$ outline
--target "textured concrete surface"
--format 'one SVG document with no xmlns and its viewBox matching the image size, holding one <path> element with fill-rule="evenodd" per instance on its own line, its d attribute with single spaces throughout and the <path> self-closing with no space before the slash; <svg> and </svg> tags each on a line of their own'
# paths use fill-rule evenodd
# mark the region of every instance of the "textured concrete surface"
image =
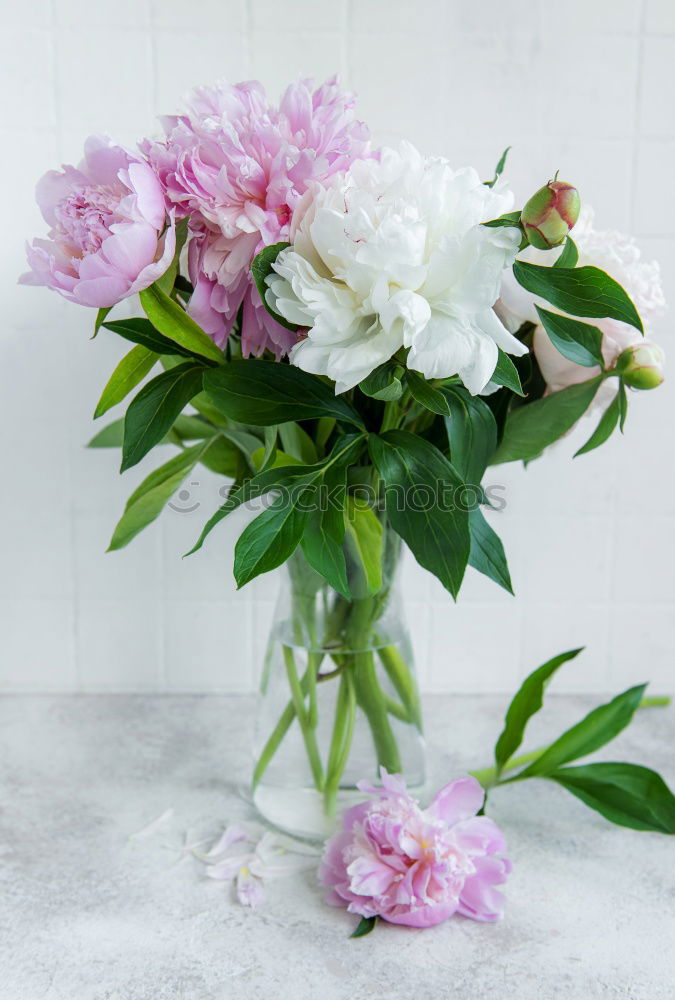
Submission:
<svg viewBox="0 0 675 1000">
<path fill-rule="evenodd" d="M 228 885 L 207 880 L 197 863 L 127 837 L 172 806 L 188 837 L 218 832 L 226 821 L 254 815 L 240 789 L 247 773 L 252 700 L 212 696 L 13 696 L 0 700 L 0 1000 L 238 1000 L 250 997 L 336 1000 L 457 998 L 513 1000 L 665 1000 L 674 996 L 674 856 L 672 839 L 615 828 L 558 788 L 536 781 L 499 790 L 492 798 L 491 813 L 507 832 L 515 869 L 509 885 L 507 919 L 493 927 L 458 919 L 422 932 L 383 925 L 363 940 L 348 940 L 355 918 L 324 905 L 311 873 L 269 885 L 264 907 L 252 912 L 237 904 Z M 433 773 L 436 783 L 488 762 L 505 703 L 497 697 L 436 698 L 426 707 Z M 672 782 L 675 772 L 672 748 L 674 710 L 645 710 L 605 756 L 656 766 Z M 593 699 L 557 697 L 532 728 L 529 746 L 551 738 L 593 704 Z"/>
</svg>

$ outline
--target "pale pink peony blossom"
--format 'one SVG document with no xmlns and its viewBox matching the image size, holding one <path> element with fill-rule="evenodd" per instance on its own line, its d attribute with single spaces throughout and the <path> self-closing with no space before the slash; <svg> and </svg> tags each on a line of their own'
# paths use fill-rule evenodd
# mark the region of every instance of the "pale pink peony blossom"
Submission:
<svg viewBox="0 0 675 1000">
<path fill-rule="evenodd" d="M 503 915 L 504 899 L 497 886 L 503 884 L 511 868 L 503 835 L 492 819 L 476 815 L 484 802 L 484 792 L 477 780 L 467 775 L 443 787 L 425 811 L 408 795 L 404 779 L 381 768 L 382 789 L 361 782 L 359 787 L 374 798 L 348 810 L 343 816 L 342 829 L 327 842 L 319 873 L 321 883 L 331 890 L 327 901 L 364 917 L 379 916 L 390 922 L 417 927 L 434 926 L 456 913 L 482 921 L 495 921 Z"/>
<path fill-rule="evenodd" d="M 593 210 L 585 206 L 571 235 L 579 250 L 578 266 L 593 265 L 605 271 L 622 285 L 632 299 L 643 321 L 646 336 L 650 335 L 654 322 L 666 309 L 658 262 L 643 260 L 639 246 L 632 238 L 616 231 L 595 230 Z M 532 295 L 516 282 L 511 270 L 504 273 L 500 298 L 496 309 L 505 325 L 514 333 L 525 321 L 536 324 L 533 340 L 533 350 L 550 393 L 587 380 L 599 373 L 599 368 L 589 368 L 575 364 L 567 359 L 556 349 L 539 323 L 534 304 L 555 312 L 554 307 Z M 606 366 L 611 367 L 624 349 L 645 341 L 640 332 L 627 324 L 608 318 L 588 320 L 603 332 L 602 351 Z M 521 259 L 543 266 L 552 265 L 558 256 L 558 252 L 537 250 L 531 247 L 522 252 Z M 606 405 L 616 391 L 616 381 L 603 383 L 591 408 Z"/>
<path fill-rule="evenodd" d="M 266 347 L 280 357 L 295 343 L 295 334 L 276 322 L 263 307 L 250 275 L 250 264 L 261 247 L 287 239 L 292 212 L 312 181 L 324 182 L 358 158 L 369 155 L 368 128 L 354 117 L 352 96 L 341 91 L 335 78 L 313 91 L 311 80 L 301 80 L 287 88 L 278 108 L 271 105 L 260 82 L 247 82 L 232 86 L 222 81 L 211 87 L 199 87 L 188 97 L 185 115 L 163 119 L 167 139 L 157 142 L 146 140 L 142 145 L 178 215 L 189 216 L 192 241 L 189 253 L 189 272 L 195 291 L 188 310 L 220 347 L 225 343 L 242 303 L 242 342 L 245 354 L 261 354 Z"/>
<path fill-rule="evenodd" d="M 175 251 L 175 229 L 172 221 L 167 219 L 163 190 L 149 165 L 139 157 L 101 136 L 91 136 L 85 143 L 84 158 L 78 168 L 65 165 L 61 171 L 50 171 L 38 182 L 36 196 L 43 216 L 51 228 L 47 240 L 38 239 L 26 248 L 31 271 L 19 278 L 21 283 L 48 286 L 70 300 L 91 307 L 111 307 L 123 299 L 148 287 L 168 269 Z"/>
</svg>

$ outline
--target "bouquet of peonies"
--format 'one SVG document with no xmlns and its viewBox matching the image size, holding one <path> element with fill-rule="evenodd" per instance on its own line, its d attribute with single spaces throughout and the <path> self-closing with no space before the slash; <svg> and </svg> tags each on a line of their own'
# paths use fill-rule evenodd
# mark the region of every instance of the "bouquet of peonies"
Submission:
<svg viewBox="0 0 675 1000">
<path fill-rule="evenodd" d="M 518 209 L 503 176 L 507 150 L 487 182 L 472 168 L 455 169 L 443 158 L 422 156 L 410 143 L 374 150 L 352 100 L 332 79 L 316 90 L 308 80 L 294 83 L 274 107 L 258 82 L 197 88 L 180 115 L 163 119 L 165 138 L 143 140 L 134 152 L 99 136 L 88 139 L 81 165 L 47 173 L 36 191 L 50 234 L 29 247 L 27 284 L 46 285 L 76 303 L 98 309 L 94 323 L 134 344 L 113 372 L 95 411 L 97 418 L 135 392 L 124 417 L 97 434 L 93 446 L 122 446 L 122 471 L 135 466 L 156 446 L 174 445 L 178 452 L 148 475 L 131 496 L 109 546 L 118 550 L 154 520 L 199 462 L 230 485 L 191 551 L 234 509 L 266 496 L 266 507 L 244 528 L 234 551 L 234 574 L 239 587 L 286 562 L 290 573 L 289 610 L 274 640 L 263 683 L 268 686 L 275 656 L 285 688 L 260 738 L 253 787 L 269 782 L 290 797 L 286 746 L 302 745 L 307 783 L 332 817 L 339 790 L 354 784 L 363 766 L 352 760 L 359 720 L 366 727 L 376 764 L 419 785 L 420 708 L 409 653 L 399 634 L 391 587 L 402 541 L 456 598 L 468 564 L 510 592 L 511 584 L 503 544 L 484 515 L 491 503 L 480 481 L 491 464 L 534 460 L 592 410 L 600 410 L 580 455 L 601 446 L 626 419 L 628 390 L 654 389 L 662 380 L 663 352 L 644 338 L 645 328 L 664 306 L 657 264 L 644 262 L 630 238 L 596 230 L 574 187 L 554 177 Z M 589 765 L 569 775 L 560 766 L 603 745 L 627 724 L 643 692 L 634 688 L 590 715 L 515 777 L 552 777 L 616 822 L 673 832 L 672 796 L 652 772 L 623 764 L 602 775 Z M 533 673 L 515 698 L 486 788 L 502 779 L 549 677 L 571 654 L 564 654 Z M 111 319 L 112 307 L 136 293 L 144 316 Z M 286 827 L 299 827 L 261 801 L 261 810 Z"/>
</svg>

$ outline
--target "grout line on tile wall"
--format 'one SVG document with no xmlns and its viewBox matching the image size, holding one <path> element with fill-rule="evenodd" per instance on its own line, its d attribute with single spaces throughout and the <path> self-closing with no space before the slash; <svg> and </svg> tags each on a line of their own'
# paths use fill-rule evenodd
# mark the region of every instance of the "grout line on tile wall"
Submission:
<svg viewBox="0 0 675 1000">
<path fill-rule="evenodd" d="M 245 63 L 247 76 L 252 76 L 253 54 L 252 40 L 253 30 L 253 23 L 252 0 L 245 0 L 243 13 L 244 17 L 243 24 L 243 34 L 245 49 Z"/>
<path fill-rule="evenodd" d="M 646 0 L 641 0 L 640 7 L 640 14 L 637 43 L 638 49 L 635 95 L 635 104 L 633 120 L 632 137 L 633 147 L 632 151 L 630 175 L 630 189 L 629 193 L 630 203 L 629 219 L 630 223 L 630 232 L 634 233 L 636 225 L 637 177 L 641 134 L 640 121 L 644 71 L 645 37 L 645 30 L 647 11 L 647 5 Z"/>
<path fill-rule="evenodd" d="M 157 47 L 157 28 L 154 5 L 152 0 L 146 0 L 147 6 L 148 40 L 150 61 L 153 115 L 157 115 L 160 113 L 159 104 L 158 58 Z"/>
</svg>

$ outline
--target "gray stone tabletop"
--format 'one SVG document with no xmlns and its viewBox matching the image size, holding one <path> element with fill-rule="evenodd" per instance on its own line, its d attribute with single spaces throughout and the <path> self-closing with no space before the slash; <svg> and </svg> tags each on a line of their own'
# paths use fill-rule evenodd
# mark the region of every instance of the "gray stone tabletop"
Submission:
<svg viewBox="0 0 675 1000">
<path fill-rule="evenodd" d="M 324 904 L 312 872 L 268 883 L 264 905 L 253 911 L 237 903 L 230 884 L 206 879 L 198 862 L 148 838 L 128 838 L 169 809 L 187 839 L 217 834 L 227 822 L 255 817 L 242 791 L 249 766 L 252 699 L 212 696 L 8 696 L 0 700 L 0 1000 L 291 1000 L 403 1000 L 437 998 L 520 1000 L 671 1000 L 675 992 L 675 843 L 671 838 L 616 828 L 556 786 L 536 780 L 496 791 L 489 811 L 506 832 L 515 869 L 507 888 L 507 914 L 503 923 L 485 925 L 458 918 L 430 930 L 413 930 L 381 924 L 368 938 L 349 940 L 356 919 Z M 436 784 L 488 763 L 505 705 L 504 697 L 440 697 L 427 701 L 427 729 Z M 644 709 L 603 758 L 630 760 L 657 768 L 671 784 L 675 775 L 673 740 L 675 709 Z M 528 745 L 535 746 L 555 735 L 601 699 L 550 696 L 546 710 L 533 723 Z"/>
</svg>

